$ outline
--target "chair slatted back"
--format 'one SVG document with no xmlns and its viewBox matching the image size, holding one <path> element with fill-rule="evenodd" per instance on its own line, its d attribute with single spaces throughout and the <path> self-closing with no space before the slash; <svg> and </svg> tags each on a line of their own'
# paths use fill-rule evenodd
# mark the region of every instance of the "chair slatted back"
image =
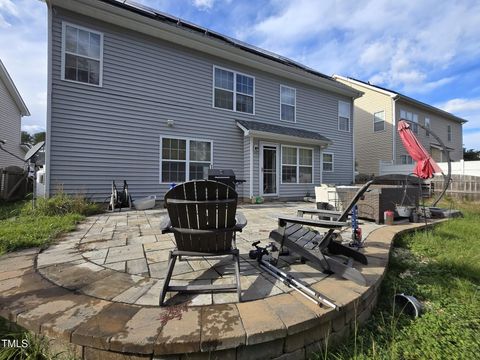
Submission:
<svg viewBox="0 0 480 360">
<path fill-rule="evenodd" d="M 225 184 L 216 181 L 204 180 L 194 180 L 176 186 L 165 194 L 165 203 L 172 225 L 176 243 L 178 250 L 186 251 L 215 253 L 231 250 L 234 234 L 233 230 L 225 231 L 221 230 L 234 227 L 238 196 L 234 189 Z M 205 231 L 188 233 L 188 229 Z"/>
</svg>

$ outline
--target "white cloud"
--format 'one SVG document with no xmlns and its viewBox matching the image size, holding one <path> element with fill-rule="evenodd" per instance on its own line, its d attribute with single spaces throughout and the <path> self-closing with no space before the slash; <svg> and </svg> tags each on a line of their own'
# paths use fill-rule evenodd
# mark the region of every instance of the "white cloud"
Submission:
<svg viewBox="0 0 480 360">
<path fill-rule="evenodd" d="M 465 132 L 463 134 L 463 143 L 465 148 L 469 149 L 480 150 L 480 130 L 475 130 L 477 131 Z"/>
<path fill-rule="evenodd" d="M 477 28 L 480 21 L 480 5 L 478 1 L 468 0 L 461 2 L 445 2 L 440 8 L 435 0 L 393 2 L 382 0 L 371 0 L 366 2 L 329 0 L 319 1 L 308 0 L 288 1 L 271 0 L 270 5 L 279 9 L 276 13 L 254 25 L 250 31 L 242 33 L 246 40 L 257 43 L 261 46 L 289 57 L 300 60 L 324 73 L 335 73 L 380 81 L 382 85 L 402 91 L 408 90 L 414 93 L 420 93 L 430 91 L 451 81 L 448 76 L 431 74 L 448 68 L 455 59 L 471 59 L 480 56 L 480 33 Z M 314 50 L 304 55 L 306 47 Z M 336 47 L 332 54 L 332 43 Z"/>
<path fill-rule="evenodd" d="M 6 0 L 0 0 L 0 14 L 6 18 L 11 26 L 7 29 L 0 28 L 0 57 L 8 71 L 27 106 L 32 116 L 22 118 L 22 129 L 30 129 L 34 132 L 43 130 L 45 126 L 46 110 L 47 70 L 47 8 L 45 3 L 39 1 L 23 0 L 10 1 Z"/>
<path fill-rule="evenodd" d="M 45 129 L 43 126 L 37 125 L 22 125 L 22 131 L 26 131 L 32 134 L 45 131 Z"/>
<path fill-rule="evenodd" d="M 198 8 L 203 10 L 210 9 L 213 7 L 215 0 L 193 0 L 193 2 L 194 6 Z"/>
<path fill-rule="evenodd" d="M 443 110 L 454 113 L 463 113 L 471 111 L 480 111 L 480 98 L 476 99 L 455 98 L 448 101 L 442 104 L 437 105 Z"/>
</svg>

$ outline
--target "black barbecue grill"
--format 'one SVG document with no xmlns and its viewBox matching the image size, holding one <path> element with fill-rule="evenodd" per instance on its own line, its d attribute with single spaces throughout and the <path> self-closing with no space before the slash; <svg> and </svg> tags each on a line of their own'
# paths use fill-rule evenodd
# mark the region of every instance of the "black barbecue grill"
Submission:
<svg viewBox="0 0 480 360">
<path fill-rule="evenodd" d="M 239 184 L 246 182 L 246 180 L 244 180 L 236 179 L 236 175 L 232 169 L 209 169 L 208 172 L 208 180 L 212 180 L 216 181 L 221 182 L 233 188 L 234 189 L 236 189 L 236 185 Z"/>
</svg>

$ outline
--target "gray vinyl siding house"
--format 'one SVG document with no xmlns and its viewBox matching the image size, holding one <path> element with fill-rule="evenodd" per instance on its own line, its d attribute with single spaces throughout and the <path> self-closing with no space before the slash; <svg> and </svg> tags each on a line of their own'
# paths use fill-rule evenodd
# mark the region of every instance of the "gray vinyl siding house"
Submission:
<svg viewBox="0 0 480 360">
<path fill-rule="evenodd" d="M 21 145 L 21 120 L 22 116 L 29 116 L 30 114 L 14 83 L 0 59 L 0 140 L 6 142 L 1 146 L 11 153 L 21 158 L 25 157 Z M 23 167 L 23 162 L 11 155 L 3 151 L 0 151 L 0 168 L 4 168 L 8 166 L 16 166 Z"/>
<path fill-rule="evenodd" d="M 271 199 L 297 199 L 314 192 L 314 186 L 322 183 L 350 184 L 353 179 L 353 100 L 362 93 L 335 81 L 331 78 L 280 57 L 232 40 L 171 17 L 127 2 L 82 0 L 78 1 L 54 1 L 49 1 L 49 100 L 47 122 L 47 193 L 51 195 L 61 190 L 73 194 L 83 194 L 98 201 L 104 200 L 109 194 L 112 180 L 120 182 L 125 179 L 134 198 L 155 194 L 161 199 L 172 183 L 204 177 L 208 167 L 234 170 L 238 179 L 245 179 L 246 183 L 238 187 L 239 197 L 246 199 L 260 195 Z M 71 33 L 76 34 L 78 43 L 83 30 L 90 34 L 90 46 L 88 76 L 81 73 L 80 60 L 71 65 L 80 46 L 72 50 Z M 292 121 L 281 120 L 280 86 L 295 89 Z M 348 120 L 343 112 L 341 121 L 348 121 L 348 131 L 339 130 L 339 106 L 348 110 Z M 324 165 L 328 171 L 323 171 L 322 152 L 333 153 L 333 164 Z M 233 80 L 236 85 L 231 92 L 217 86 L 227 86 Z M 229 105 L 233 96 L 233 110 L 220 107 Z"/>
</svg>

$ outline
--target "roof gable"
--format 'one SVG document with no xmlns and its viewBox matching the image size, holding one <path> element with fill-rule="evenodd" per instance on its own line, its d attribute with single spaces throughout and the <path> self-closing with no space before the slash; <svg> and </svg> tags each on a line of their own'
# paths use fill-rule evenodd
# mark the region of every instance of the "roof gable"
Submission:
<svg viewBox="0 0 480 360">
<path fill-rule="evenodd" d="M 22 116 L 29 116 L 30 113 L 26 105 L 16 87 L 13 81 L 7 71 L 1 60 L 0 61 L 0 79 L 2 80 L 19 110 Z"/>
</svg>

